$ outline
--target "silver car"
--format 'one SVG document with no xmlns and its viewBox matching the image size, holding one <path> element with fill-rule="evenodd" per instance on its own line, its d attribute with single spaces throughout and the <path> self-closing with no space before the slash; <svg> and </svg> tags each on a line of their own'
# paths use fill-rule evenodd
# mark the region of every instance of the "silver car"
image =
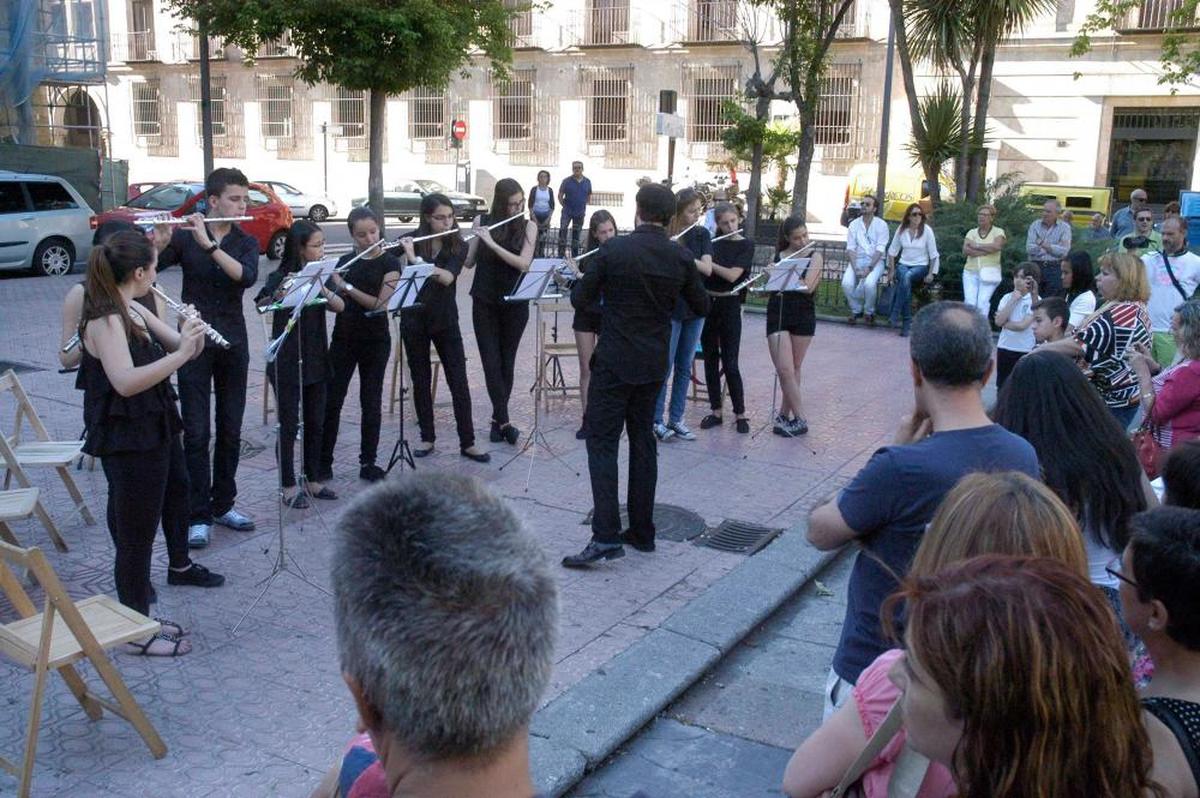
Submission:
<svg viewBox="0 0 1200 798">
<path fill-rule="evenodd" d="M 93 211 L 75 189 L 64 179 L 51 175 L 0 171 L 0 269 L 32 269 L 37 275 L 66 275 L 76 261 L 86 261 L 90 253 L 93 230 Z"/>
<path fill-rule="evenodd" d="M 318 194 L 307 194 L 287 183 L 269 180 L 257 181 L 270 187 L 289 208 L 296 217 L 305 217 L 315 222 L 322 222 L 332 216 L 336 216 L 338 211 L 335 203 L 330 197 Z"/>
</svg>

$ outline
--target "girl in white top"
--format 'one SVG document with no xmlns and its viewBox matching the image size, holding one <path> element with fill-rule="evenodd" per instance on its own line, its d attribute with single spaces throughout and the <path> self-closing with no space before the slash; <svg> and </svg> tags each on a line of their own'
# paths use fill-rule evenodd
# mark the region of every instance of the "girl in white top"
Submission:
<svg viewBox="0 0 1200 798">
<path fill-rule="evenodd" d="M 1034 349 L 1036 341 L 1032 325 L 1034 320 L 1032 307 L 1038 300 L 1038 282 L 1041 276 L 1040 268 L 1035 262 L 1022 263 L 1013 278 L 1013 291 L 1001 298 L 994 322 L 1001 330 L 997 347 L 996 387 L 1000 390 L 1019 359 Z"/>
<path fill-rule="evenodd" d="M 989 314 L 991 298 L 1002 277 L 1001 268 L 1001 253 L 1006 243 L 1006 235 L 1003 229 L 993 226 L 996 210 L 991 204 L 979 206 L 977 217 L 978 227 L 966 233 L 962 251 L 966 259 L 962 275 L 964 302 L 978 309 L 986 318 Z"/>
<path fill-rule="evenodd" d="M 921 280 L 929 284 L 938 273 L 940 260 L 933 229 L 925 223 L 925 214 L 920 204 L 914 202 L 906 210 L 903 220 L 888 249 L 888 271 L 882 282 L 886 284 L 894 279 L 896 284 L 890 316 L 892 324 L 902 319 L 901 336 L 907 336 L 911 322 L 912 308 L 912 285 Z"/>
<path fill-rule="evenodd" d="M 1086 251 L 1075 251 L 1068 254 L 1061 263 L 1062 283 L 1069 307 L 1070 317 L 1068 321 L 1069 329 L 1073 330 L 1095 311 L 1097 305 L 1095 289 L 1095 278 L 1092 260 Z"/>
</svg>

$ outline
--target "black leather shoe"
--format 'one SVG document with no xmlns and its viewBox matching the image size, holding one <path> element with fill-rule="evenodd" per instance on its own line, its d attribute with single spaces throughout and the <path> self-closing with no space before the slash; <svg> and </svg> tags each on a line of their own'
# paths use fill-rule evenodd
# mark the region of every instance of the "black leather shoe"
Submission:
<svg viewBox="0 0 1200 798">
<path fill-rule="evenodd" d="M 377 482 L 383 480 L 386 476 L 386 472 L 381 468 L 373 463 L 369 465 L 365 465 L 360 468 L 360 478 L 369 482 Z"/>
<path fill-rule="evenodd" d="M 490 442 L 495 443 L 502 442 L 505 438 L 500 426 L 497 422 L 493 421 L 490 426 L 489 437 Z"/>
<path fill-rule="evenodd" d="M 709 414 L 702 419 L 700 423 L 700 428 L 704 431 L 723 424 L 723 418 L 715 414 Z"/>
<path fill-rule="evenodd" d="M 624 547 L 620 544 L 603 544 L 592 541 L 577 555 L 568 556 L 563 558 L 562 565 L 568 568 L 585 568 L 601 561 L 618 559 L 624 556 Z"/>
<path fill-rule="evenodd" d="M 412 453 L 415 458 L 423 458 L 429 456 L 434 453 L 435 448 L 433 444 L 431 444 L 426 448 L 417 447 L 412 449 Z"/>
<path fill-rule="evenodd" d="M 168 585 L 183 585 L 207 588 L 219 587 L 226 581 L 224 576 L 211 571 L 203 566 L 193 562 L 186 571 L 177 571 L 169 568 L 167 575 Z"/>
<path fill-rule="evenodd" d="M 650 553 L 656 551 L 656 545 L 653 540 L 646 542 L 634 536 L 630 531 L 627 530 L 620 533 L 620 539 L 623 544 L 630 545 L 639 552 Z"/>
<path fill-rule="evenodd" d="M 515 445 L 520 437 L 520 430 L 511 424 L 501 429 L 503 439 L 511 445 Z"/>
<path fill-rule="evenodd" d="M 482 463 L 487 463 L 491 461 L 490 453 L 486 452 L 471 452 L 466 449 L 460 449 L 461 456 L 465 457 L 475 462 Z"/>
</svg>

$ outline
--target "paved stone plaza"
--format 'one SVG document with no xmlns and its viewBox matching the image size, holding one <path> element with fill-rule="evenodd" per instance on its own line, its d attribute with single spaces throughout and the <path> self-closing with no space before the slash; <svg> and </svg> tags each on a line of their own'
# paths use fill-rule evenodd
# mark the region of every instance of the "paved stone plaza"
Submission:
<svg viewBox="0 0 1200 798">
<path fill-rule="evenodd" d="M 352 706 L 338 672 L 330 601 L 323 593 L 284 573 L 240 624 L 276 558 L 278 539 L 273 423 L 262 424 L 263 381 L 260 323 L 250 304 L 251 289 L 244 301 L 253 347 L 237 505 L 258 520 L 258 532 L 236 533 L 217 527 L 212 546 L 195 559 L 228 577 L 227 585 L 214 591 L 165 585 L 165 554 L 159 541 L 152 578 L 161 599 L 156 611 L 193 629 L 194 652 L 176 660 L 115 656 L 118 667 L 169 747 L 166 759 L 155 761 L 130 726 L 110 716 L 98 723 L 89 721 L 60 680 L 50 681 L 38 753 L 35 796 L 306 796 L 355 730 Z M 787 529 L 802 521 L 812 505 L 847 480 L 892 430 L 911 402 L 905 341 L 888 330 L 822 323 L 805 366 L 809 435 L 799 440 L 782 439 L 765 430 L 753 436 L 738 435 L 730 424 L 705 433 L 697 429 L 707 406 L 690 402 L 687 419 L 700 439 L 660 445 L 658 501 L 696 511 L 710 528 L 729 518 Z M 561 619 L 556 664 L 546 703 L 601 669 L 746 559 L 687 543 L 662 542 L 654 556 L 630 551 L 624 559 L 589 572 L 560 571 Z M 542 425 L 565 466 L 538 452 L 530 473 L 528 456 L 499 471 L 511 448 L 486 442 L 488 414 L 465 285 L 458 290 L 477 429 L 494 454 L 492 464 L 478 465 L 459 457 L 445 383 L 438 393 L 438 452 L 417 467 L 473 474 L 505 496 L 555 561 L 585 545 L 590 499 L 584 444 L 573 437 L 579 422 L 578 399 L 552 399 Z M 35 369 L 19 374 L 53 436 L 74 439 L 81 429 L 81 395 L 74 390 L 74 376 L 57 373 L 59 301 L 77 277 L 35 278 L 0 276 L 0 359 Z M 66 492 L 52 471 L 34 474 L 72 551 L 58 554 L 36 520 L 13 525 L 23 542 L 43 547 L 70 592 L 77 597 L 112 591 L 112 546 L 103 522 L 106 483 L 100 468 L 74 472 L 100 525 L 86 526 L 72 513 Z M 356 379 L 343 418 L 333 487 L 343 499 L 285 519 L 286 544 L 301 569 L 320 585 L 328 585 L 331 529 L 347 499 L 366 486 L 357 480 L 358 423 Z M 747 313 L 741 362 L 755 432 L 769 422 L 773 381 L 760 316 Z M 0 666 L 0 751 L 16 756 L 24 735 L 33 676 L 4 662 Z M 525 431 L 531 426 L 534 331 L 531 319 L 518 362 L 513 419 Z M 398 435 L 399 415 L 385 413 L 381 453 L 385 459 Z M 165 291 L 178 298 L 180 273 L 172 268 L 160 277 Z M 0 425 L 12 426 L 11 402 L 0 408 Z M 812 663 L 811 680 L 823 680 L 827 662 Z M 13 788 L 8 776 L 0 775 L 0 795 Z M 416 440 L 415 420 L 409 408 L 407 433 Z M 4 603 L 0 618 L 11 620 L 11 609 Z M 558 327 L 570 337 L 569 316 Z"/>
</svg>

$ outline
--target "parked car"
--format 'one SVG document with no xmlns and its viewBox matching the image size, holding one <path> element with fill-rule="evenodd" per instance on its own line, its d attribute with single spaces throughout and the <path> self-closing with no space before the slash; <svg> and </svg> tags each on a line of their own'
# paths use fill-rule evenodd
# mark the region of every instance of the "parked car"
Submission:
<svg viewBox="0 0 1200 798">
<path fill-rule="evenodd" d="M 101 214 L 97 217 L 99 223 L 114 219 L 135 222 L 167 213 L 176 217 L 205 211 L 207 203 L 204 197 L 204 182 L 177 180 L 163 183 L 145 192 L 124 205 Z M 241 223 L 241 227 L 257 239 L 260 252 L 273 260 L 281 259 L 288 229 L 293 222 L 293 214 L 286 204 L 281 200 L 265 184 L 251 183 L 246 214 L 252 217 L 251 221 Z"/>
<path fill-rule="evenodd" d="M 337 216 L 337 205 L 328 195 L 304 193 L 290 184 L 279 181 L 267 180 L 259 182 L 271 188 L 280 199 L 284 201 L 295 216 L 307 218 L 315 222 L 322 222 L 332 216 Z"/>
<path fill-rule="evenodd" d="M 85 261 L 90 253 L 95 217 L 92 210 L 70 183 L 59 177 L 51 175 L 0 171 L 0 269 L 31 269 L 39 275 L 63 275 L 68 273 L 76 261 Z"/>
<path fill-rule="evenodd" d="M 160 181 L 149 181 L 129 184 L 127 191 L 127 201 L 131 200 L 152 188 L 161 184 Z"/>
<path fill-rule="evenodd" d="M 479 196 L 451 190 L 434 180 L 420 179 L 400 183 L 391 190 L 384 193 L 384 211 L 386 216 L 398 216 L 404 223 L 410 221 L 419 215 L 420 202 L 426 194 L 439 193 L 446 195 L 453 205 L 456 218 L 471 221 L 476 216 L 487 212 L 488 205 L 485 199 Z M 359 197 L 352 200 L 352 207 L 359 207 L 367 204 L 369 198 Z"/>
</svg>

